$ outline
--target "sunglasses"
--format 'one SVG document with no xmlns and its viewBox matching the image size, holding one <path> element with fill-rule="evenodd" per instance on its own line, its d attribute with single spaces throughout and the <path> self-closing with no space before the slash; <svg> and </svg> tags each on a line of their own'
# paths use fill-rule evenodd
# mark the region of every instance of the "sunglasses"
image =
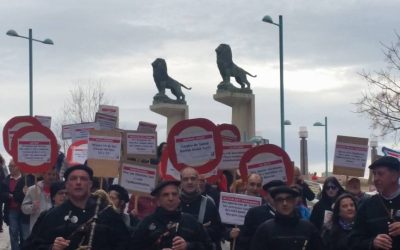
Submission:
<svg viewBox="0 0 400 250">
<path fill-rule="evenodd" d="M 329 189 L 334 190 L 335 190 L 339 189 L 335 186 L 326 186 L 326 189 L 329 190 Z"/>
</svg>

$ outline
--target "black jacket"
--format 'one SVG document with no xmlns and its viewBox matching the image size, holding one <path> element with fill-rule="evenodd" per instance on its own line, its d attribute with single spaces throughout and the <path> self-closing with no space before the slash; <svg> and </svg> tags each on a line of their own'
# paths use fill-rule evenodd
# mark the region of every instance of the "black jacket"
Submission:
<svg viewBox="0 0 400 250">
<path fill-rule="evenodd" d="M 352 250 L 350 249 L 348 240 L 351 230 L 348 230 L 344 229 L 339 225 L 334 225 L 331 229 L 325 228 L 323 230 L 322 234 L 322 238 L 327 250 Z"/>
<path fill-rule="evenodd" d="M 308 221 L 301 219 L 296 215 L 290 217 L 277 214 L 274 219 L 271 219 L 265 222 L 258 228 L 251 245 L 251 250 L 301 250 L 305 249 L 310 250 L 323 250 L 323 243 L 318 231 L 313 224 Z"/>
<path fill-rule="evenodd" d="M 317 202 L 314 206 L 311 213 L 310 217 L 310 221 L 317 227 L 317 229 L 321 231 L 324 223 L 325 212 L 328 211 L 332 211 L 332 203 L 330 199 L 326 198 L 327 199 L 322 199 Z"/>
<path fill-rule="evenodd" d="M 245 217 L 244 225 L 239 229 L 241 230 L 236 244 L 238 250 L 246 250 L 250 249 L 251 240 L 255 233 L 258 227 L 264 222 L 275 217 L 275 211 L 271 206 L 266 203 L 260 206 L 254 207 L 249 209 Z"/>
<path fill-rule="evenodd" d="M 172 248 L 172 241 L 175 236 L 180 236 L 188 243 L 188 250 L 212 250 L 212 244 L 210 239 L 201 224 L 192 216 L 188 214 L 182 213 L 179 211 L 169 212 L 159 206 L 154 213 L 144 218 L 144 220 L 139 223 L 138 227 L 134 233 L 129 245 L 129 249 L 136 250 L 136 249 L 145 250 L 160 250 L 164 248 Z"/>
<path fill-rule="evenodd" d="M 371 249 L 374 238 L 379 234 L 388 234 L 388 223 L 390 222 L 390 218 L 388 212 L 393 211 L 393 215 L 400 213 L 400 195 L 391 200 L 386 200 L 378 194 L 366 200 L 362 203 L 358 210 L 353 229 L 349 237 L 349 242 L 351 246 L 351 249 L 357 250 L 366 249 Z M 400 236 L 392 237 L 392 249 L 400 249 Z M 399 221 L 400 218 L 393 216 L 395 220 Z"/>
</svg>

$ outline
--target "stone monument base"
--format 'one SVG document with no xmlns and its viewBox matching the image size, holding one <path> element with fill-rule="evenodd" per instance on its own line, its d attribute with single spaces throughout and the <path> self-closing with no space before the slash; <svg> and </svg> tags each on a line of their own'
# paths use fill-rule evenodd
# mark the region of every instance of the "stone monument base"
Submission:
<svg viewBox="0 0 400 250">
<path fill-rule="evenodd" d="M 164 116 L 167 117 L 167 137 L 171 128 L 178 122 L 182 120 L 188 119 L 188 105 L 184 104 L 179 104 L 161 103 L 157 103 L 150 106 L 150 110 L 154 112 Z"/>
</svg>

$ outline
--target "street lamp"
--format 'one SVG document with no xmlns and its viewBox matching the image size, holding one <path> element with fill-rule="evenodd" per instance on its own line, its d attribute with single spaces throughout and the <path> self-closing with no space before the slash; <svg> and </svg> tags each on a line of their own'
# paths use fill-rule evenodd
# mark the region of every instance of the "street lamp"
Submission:
<svg viewBox="0 0 400 250">
<path fill-rule="evenodd" d="M 302 175 L 307 176 L 308 176 L 308 157 L 307 140 L 308 134 L 307 127 L 303 126 L 299 127 L 299 136 L 301 140 L 300 141 L 300 168 Z"/>
<path fill-rule="evenodd" d="M 282 149 L 285 149 L 285 134 L 284 121 L 285 123 L 284 116 L 284 89 L 283 68 L 283 24 L 282 15 L 279 15 L 279 23 L 274 23 L 272 19 L 269 15 L 267 15 L 263 17 L 262 21 L 265 22 L 275 25 L 279 27 L 279 44 L 280 66 L 280 114 L 281 136 L 281 145 Z"/>
<path fill-rule="evenodd" d="M 6 34 L 10 36 L 18 37 L 28 39 L 29 41 L 29 104 L 30 116 L 33 116 L 33 71 L 32 52 L 32 41 L 35 41 L 50 45 L 54 44 L 52 40 L 50 39 L 41 40 L 33 39 L 32 36 L 32 29 L 29 29 L 29 36 L 27 37 L 19 35 L 18 34 L 15 30 L 9 30 Z"/>
<path fill-rule="evenodd" d="M 328 177 L 328 135 L 327 137 L 328 131 L 328 121 L 326 115 L 325 117 L 325 124 L 324 124 L 320 122 L 316 122 L 312 125 L 315 126 L 324 126 L 325 128 L 325 174 L 326 176 L 324 177 Z"/>
</svg>

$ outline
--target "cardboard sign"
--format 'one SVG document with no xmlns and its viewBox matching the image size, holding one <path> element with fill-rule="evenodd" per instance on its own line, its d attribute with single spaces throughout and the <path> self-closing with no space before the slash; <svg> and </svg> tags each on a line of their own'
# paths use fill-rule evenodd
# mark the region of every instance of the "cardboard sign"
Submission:
<svg viewBox="0 0 400 250">
<path fill-rule="evenodd" d="M 117 128 L 118 121 L 117 117 L 106 114 L 105 114 L 98 112 L 97 112 L 95 116 L 95 122 L 99 124 L 99 125 L 100 130 L 111 130 Z"/>
<path fill-rule="evenodd" d="M 335 151 L 334 159 L 333 174 L 342 175 L 363 177 L 366 165 L 368 154 L 368 138 L 363 138 L 344 136 L 337 136 Z"/>
<path fill-rule="evenodd" d="M 151 158 L 155 158 L 157 154 L 157 133 L 142 133 L 135 131 L 124 131 L 124 149 L 126 154 L 129 159 L 130 157 L 137 158 L 144 158 L 148 159 Z"/>
<path fill-rule="evenodd" d="M 242 157 L 245 152 L 252 148 L 252 144 L 248 143 L 235 142 L 231 143 L 224 143 L 223 146 L 223 152 L 221 160 L 217 167 L 220 170 L 226 170 L 237 169 L 239 168 L 239 164 Z"/>
<path fill-rule="evenodd" d="M 396 158 L 400 160 L 400 152 L 386 147 L 382 147 L 382 153 L 386 156 L 391 156 Z"/>
<path fill-rule="evenodd" d="M 65 140 L 71 139 L 72 137 L 71 129 L 73 125 L 71 124 L 67 125 L 62 125 L 62 139 Z"/>
<path fill-rule="evenodd" d="M 217 130 L 218 129 L 221 136 L 223 142 L 240 142 L 241 138 L 240 132 L 238 128 L 235 125 L 231 124 L 221 124 L 217 126 Z"/>
<path fill-rule="evenodd" d="M 91 130 L 89 135 L 88 144 L 88 164 L 93 170 L 94 176 L 101 177 L 117 177 L 119 172 L 118 172 L 121 155 L 121 145 L 122 137 L 120 132 L 112 131 L 101 131 Z"/>
<path fill-rule="evenodd" d="M 121 173 L 120 184 L 128 190 L 134 192 L 138 192 L 148 194 L 155 188 L 157 180 L 157 175 L 156 166 L 146 166 L 135 163 L 123 162 L 121 166 Z"/>
<path fill-rule="evenodd" d="M 88 153 L 88 141 L 86 140 L 78 140 L 71 144 L 68 149 L 66 158 L 67 162 L 70 166 L 78 164 L 84 164 L 87 159 Z"/>
<path fill-rule="evenodd" d="M 263 185 L 267 183 L 272 180 L 281 180 L 285 181 L 288 185 L 292 185 L 293 179 L 294 169 L 293 164 L 286 152 L 278 146 L 271 144 L 267 144 L 254 147 L 245 152 L 239 164 L 239 168 L 241 175 L 242 180 L 247 180 L 248 174 L 253 173 L 259 173 L 263 178 Z"/>
<path fill-rule="evenodd" d="M 3 129 L 3 145 L 6 151 L 11 155 L 12 153 L 12 142 L 14 134 L 20 129 L 27 126 L 41 126 L 40 122 L 35 118 L 30 116 L 18 116 L 10 119 L 5 125 Z"/>
<path fill-rule="evenodd" d="M 234 225 L 243 225 L 248 210 L 253 207 L 260 206 L 261 204 L 261 197 L 258 197 L 240 194 L 232 193 L 221 192 L 220 194 L 219 213 L 221 217 L 221 222 Z"/>
<path fill-rule="evenodd" d="M 16 164 L 21 171 L 25 173 L 37 173 L 44 172 L 54 166 L 57 160 L 58 153 L 57 146 L 57 141 L 51 130 L 43 126 L 39 125 L 40 126 L 29 126 L 19 129 L 14 135 L 12 143 L 12 155 Z"/>
<path fill-rule="evenodd" d="M 71 136 L 72 142 L 74 142 L 78 140 L 87 140 L 89 136 L 89 132 L 92 130 L 99 130 L 100 128 L 99 124 L 95 122 L 88 122 L 90 123 L 85 123 L 75 124 L 69 125 L 69 131 Z"/>
<path fill-rule="evenodd" d="M 115 117 L 118 118 L 119 116 L 119 108 L 117 106 L 105 105 L 99 105 L 99 109 L 98 112 L 104 114 L 110 115 Z"/>
<path fill-rule="evenodd" d="M 215 125 L 209 120 L 202 118 L 185 120 L 184 120 L 177 123 L 172 127 L 168 136 L 167 142 L 169 149 L 169 157 L 174 167 L 179 171 L 188 166 L 194 167 L 200 174 L 204 174 L 213 170 L 219 162 L 222 156 L 222 142 L 221 137 Z"/>
<path fill-rule="evenodd" d="M 43 126 L 44 126 L 50 129 L 51 127 L 51 117 L 49 116 L 43 116 L 35 115 L 35 117 L 42 125 Z"/>
<path fill-rule="evenodd" d="M 156 131 L 157 124 L 150 123 L 148 122 L 140 121 L 137 129 L 138 132 L 151 133 L 155 133 Z"/>
</svg>

